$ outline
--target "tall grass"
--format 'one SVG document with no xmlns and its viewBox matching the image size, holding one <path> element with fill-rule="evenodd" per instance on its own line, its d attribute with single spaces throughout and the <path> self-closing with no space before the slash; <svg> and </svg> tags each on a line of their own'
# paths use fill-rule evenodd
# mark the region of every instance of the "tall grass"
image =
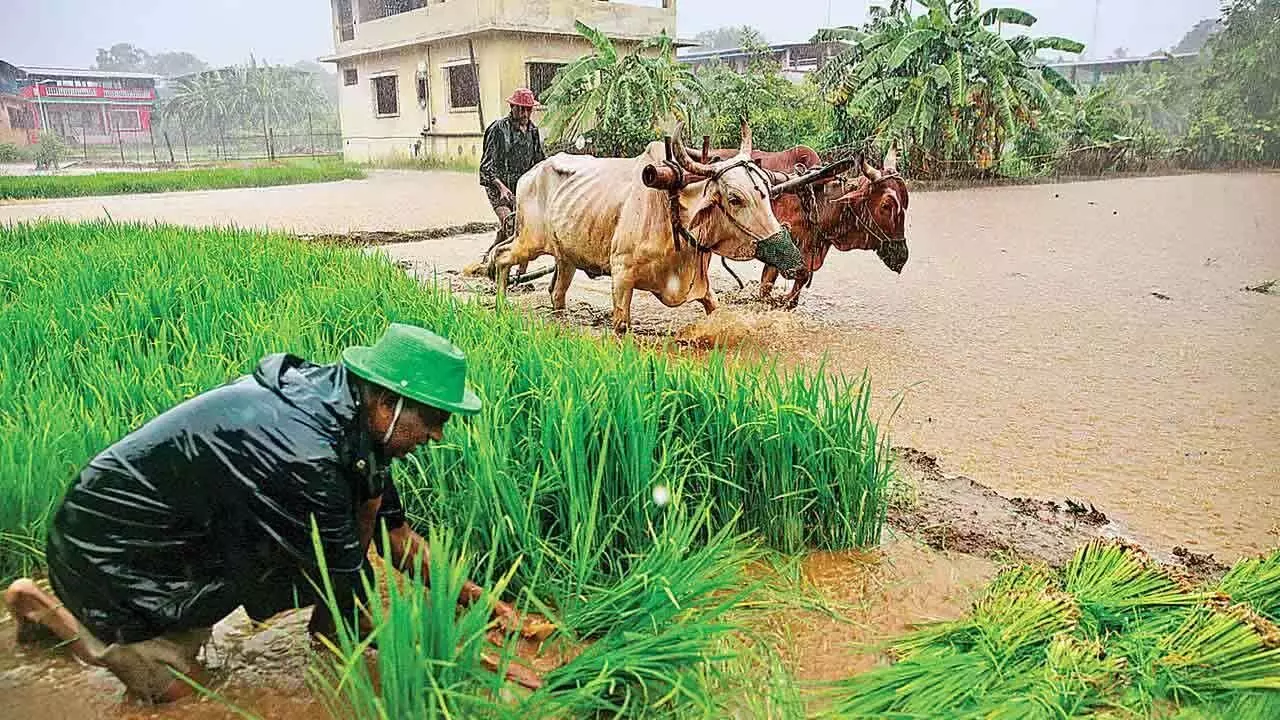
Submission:
<svg viewBox="0 0 1280 720">
<path fill-rule="evenodd" d="M 0 200 L 90 196 L 272 186 L 324 182 L 365 177 L 364 172 L 354 165 L 333 161 L 293 161 L 282 164 L 148 172 L 108 172 L 78 175 L 0 176 Z"/>
<path fill-rule="evenodd" d="M 1248 603 L 1236 603 L 1213 588 L 1196 589 L 1180 583 L 1131 549 L 1099 541 L 1082 548 L 1061 571 L 1030 567 L 1016 568 L 999 575 L 966 618 L 924 629 L 891 645 L 895 663 L 833 686 L 833 715 L 845 718 L 922 717 L 989 718 L 1066 718 L 1110 713 L 1115 717 L 1205 717 L 1268 718 L 1280 707 L 1280 637 L 1275 626 L 1256 612 L 1280 599 L 1276 586 L 1250 580 L 1265 577 L 1265 569 L 1280 558 L 1280 550 L 1267 559 L 1241 562 L 1222 585 L 1247 588 Z"/>
</svg>

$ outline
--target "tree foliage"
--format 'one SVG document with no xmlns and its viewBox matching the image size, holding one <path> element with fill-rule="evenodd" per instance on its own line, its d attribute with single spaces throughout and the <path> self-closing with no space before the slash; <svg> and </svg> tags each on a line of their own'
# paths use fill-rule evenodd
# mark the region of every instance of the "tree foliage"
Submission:
<svg viewBox="0 0 1280 720">
<path fill-rule="evenodd" d="M 95 68 L 99 70 L 149 73 L 165 77 L 175 77 L 209 70 L 209 65 L 193 54 L 185 51 L 171 52 L 164 52 L 153 55 L 143 49 L 128 43 L 117 43 L 109 48 L 98 48 L 96 56 Z"/>
<path fill-rule="evenodd" d="M 723 63 L 715 63 L 698 69 L 697 77 L 706 89 L 707 102 L 697 124 L 703 133 L 711 135 L 713 147 L 738 147 L 741 139 L 741 124 L 744 119 L 751 124 L 754 148 L 767 151 L 779 151 L 798 145 L 820 148 L 830 143 L 830 108 L 822 99 L 820 88 L 808 79 L 801 83 L 794 83 L 782 76 L 780 65 L 764 45 L 747 45 L 751 57 L 745 72 L 739 73 Z"/>
<path fill-rule="evenodd" d="M 1280 55 L 1280 0 L 1238 0 L 1225 8 L 1221 29 L 1206 45 L 1211 60 L 1205 65 L 1203 85 L 1197 94 L 1187 141 L 1199 161 L 1206 163 L 1237 162 L 1280 162 L 1280 66 L 1276 60 Z"/>
<path fill-rule="evenodd" d="M 245 131 L 263 135 L 269 129 L 276 132 L 299 130 L 332 125 L 336 119 L 336 107 L 321 90 L 313 74 L 288 67 L 254 63 L 205 72 L 184 78 L 177 83 L 173 96 L 161 110 L 167 119 L 181 121 L 186 131 L 198 137 L 219 139 Z"/>
<path fill-rule="evenodd" d="M 743 47 L 754 44 L 766 44 L 767 40 L 761 31 L 748 25 L 740 26 L 727 26 L 703 31 L 696 34 L 693 39 L 706 49 L 722 50 Z"/>
<path fill-rule="evenodd" d="M 548 109 L 543 127 L 553 143 L 585 136 L 597 154 L 623 157 L 638 155 L 648 143 L 660 136 L 660 127 L 673 120 L 688 121 L 694 108 L 705 101 L 704 90 L 692 71 L 676 61 L 673 41 L 665 33 L 642 42 L 634 52 L 622 56 L 608 37 L 579 21 L 576 25 L 578 32 L 592 44 L 593 52 L 560 69 L 542 100 Z"/>
<path fill-rule="evenodd" d="M 864 36 L 819 72 L 819 79 L 836 109 L 837 134 L 844 143 L 861 145 L 873 139 L 882 148 L 896 141 L 906 152 L 905 162 L 914 174 L 941 175 L 995 172 L 1007 142 L 1022 126 L 1033 125 L 1054 105 L 1055 94 L 1073 95 L 1073 86 L 1036 56 L 1044 48 L 1074 53 L 1084 50 L 1080 43 L 1061 37 L 1004 36 L 1003 25 L 1034 26 L 1036 17 L 1011 7 L 980 10 L 977 0 L 922 0 L 924 12 L 914 16 L 908 4 L 895 1 L 886 8 L 877 6 Z"/>
</svg>

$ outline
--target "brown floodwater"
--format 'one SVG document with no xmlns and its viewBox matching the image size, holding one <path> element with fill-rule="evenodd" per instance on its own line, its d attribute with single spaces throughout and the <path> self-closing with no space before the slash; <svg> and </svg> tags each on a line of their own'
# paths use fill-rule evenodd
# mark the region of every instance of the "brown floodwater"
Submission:
<svg viewBox="0 0 1280 720">
<path fill-rule="evenodd" d="M 1177 544 L 1227 560 L 1280 545 L 1280 412 L 1280 296 L 1243 290 L 1280 276 L 1280 173 L 1239 173 L 1124 179 L 1066 184 L 916 193 L 907 219 L 911 258 L 899 277 L 870 252 L 832 253 L 794 314 L 762 310 L 713 262 L 713 281 L 724 302 L 722 311 L 705 320 L 696 304 L 671 310 L 638 293 L 633 308 L 638 334 L 680 336 L 697 346 L 714 340 L 779 352 L 784 360 L 870 376 L 881 416 L 903 401 L 889 428 L 895 444 L 912 446 L 939 458 L 949 471 L 968 475 L 1009 496 L 1087 500 L 1132 530 L 1139 540 L 1167 549 Z M 384 251 L 421 269 L 459 270 L 485 247 L 488 237 L 466 236 L 449 240 L 387 246 Z M 579 274 L 569 292 L 569 322 L 608 328 L 609 278 L 591 281 Z M 521 297 L 541 312 L 548 310 L 545 279 Z M 738 274 L 751 281 L 759 265 L 736 263 Z"/>
</svg>

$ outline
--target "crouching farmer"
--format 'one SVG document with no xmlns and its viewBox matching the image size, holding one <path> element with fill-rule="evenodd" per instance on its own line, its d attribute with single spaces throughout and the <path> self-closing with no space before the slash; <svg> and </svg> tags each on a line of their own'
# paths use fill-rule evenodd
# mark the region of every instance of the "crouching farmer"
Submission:
<svg viewBox="0 0 1280 720">
<path fill-rule="evenodd" d="M 330 581 L 346 622 L 364 597 L 362 572 L 368 570 L 366 552 L 379 518 L 387 525 L 394 562 L 403 571 L 424 558 L 425 542 L 405 524 L 389 474 L 389 462 L 432 440 L 439 441 L 451 414 L 474 415 L 481 400 L 465 386 L 465 357 L 452 343 L 422 328 L 393 324 L 375 346 L 347 348 L 339 365 L 315 365 L 288 353 L 266 357 L 251 374 L 175 406 L 100 453 L 83 469 L 55 511 L 46 546 L 49 576 L 56 599 L 26 578 L 14 582 L 4 595 L 22 642 L 51 632 L 85 662 L 109 668 L 135 697 L 162 703 L 190 694 L 190 686 L 173 671 L 198 680 L 202 675 L 196 656 L 216 623 L 243 604 L 249 616 L 260 622 L 281 611 L 321 602 L 313 587 L 323 587 L 312 539 L 312 519 L 316 523 Z M 312 615 L 313 633 L 332 629 L 326 612 Z M 462 602 L 480 600 L 484 591 L 468 583 Z M 511 622 L 512 608 L 499 602 L 494 612 Z"/>
</svg>

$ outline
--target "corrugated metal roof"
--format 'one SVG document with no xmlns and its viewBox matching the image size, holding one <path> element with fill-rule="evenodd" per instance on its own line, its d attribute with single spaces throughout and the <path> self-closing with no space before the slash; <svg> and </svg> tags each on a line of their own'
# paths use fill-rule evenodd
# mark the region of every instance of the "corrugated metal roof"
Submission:
<svg viewBox="0 0 1280 720">
<path fill-rule="evenodd" d="M 147 73 L 95 70 L 47 66 L 17 66 L 29 75 L 38 76 L 52 76 L 86 78 L 135 79 L 158 79 L 158 75 Z"/>
</svg>

